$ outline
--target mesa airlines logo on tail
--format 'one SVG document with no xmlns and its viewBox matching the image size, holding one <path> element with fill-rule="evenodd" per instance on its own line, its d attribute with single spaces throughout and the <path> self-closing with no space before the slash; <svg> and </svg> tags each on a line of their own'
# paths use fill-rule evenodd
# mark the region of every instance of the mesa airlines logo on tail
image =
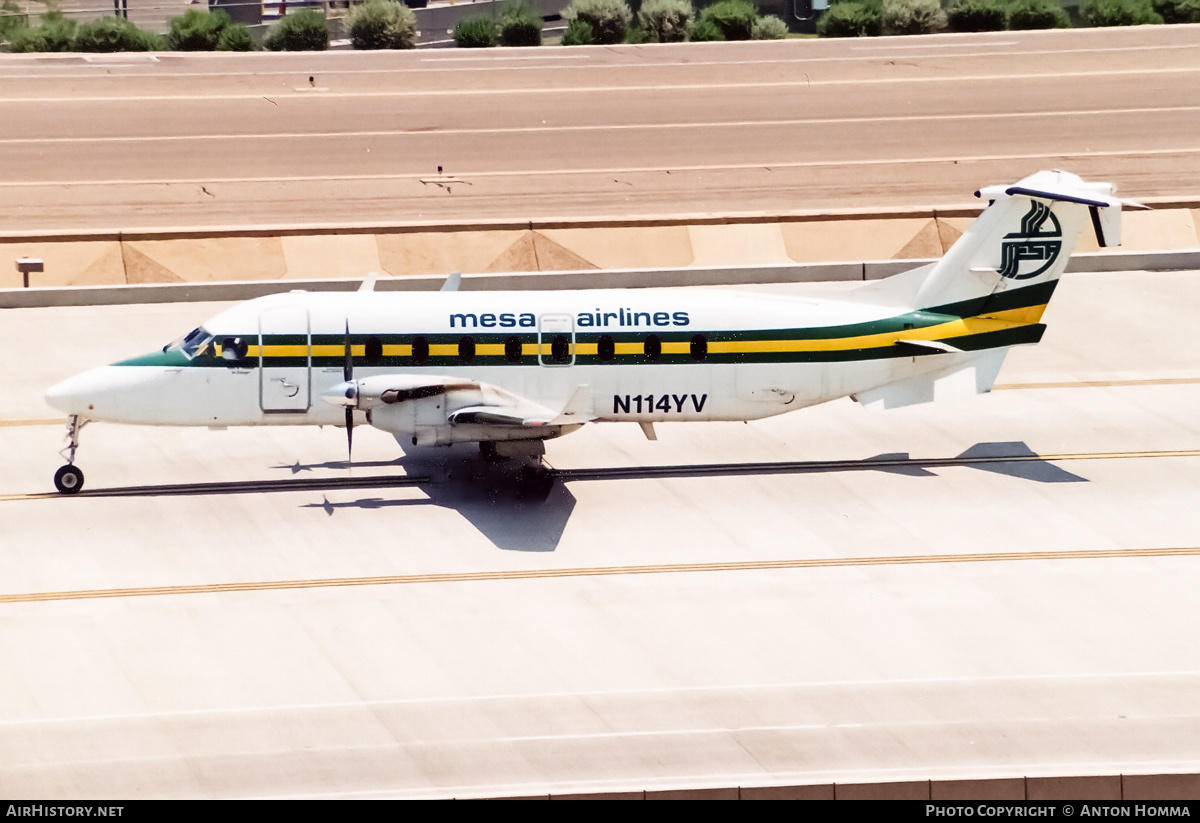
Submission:
<svg viewBox="0 0 1200 823">
<path fill-rule="evenodd" d="M 1034 200 L 1028 213 L 1023 217 L 1020 231 L 1006 235 L 1001 245 L 1002 261 L 999 274 L 1005 278 L 1020 280 L 1032 278 L 1046 271 L 1055 261 L 1060 254 L 1062 233 L 1060 223 L 1047 204 Z"/>
</svg>

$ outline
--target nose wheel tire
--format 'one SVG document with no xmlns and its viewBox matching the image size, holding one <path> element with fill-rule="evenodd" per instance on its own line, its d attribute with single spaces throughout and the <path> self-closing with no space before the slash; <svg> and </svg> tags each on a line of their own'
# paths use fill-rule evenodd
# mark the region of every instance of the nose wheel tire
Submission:
<svg viewBox="0 0 1200 823">
<path fill-rule="evenodd" d="M 56 473 L 54 477 L 54 483 L 59 492 L 66 494 L 72 494 L 78 492 L 83 486 L 84 480 L 84 476 L 81 470 L 73 465 L 63 465 Z"/>
</svg>

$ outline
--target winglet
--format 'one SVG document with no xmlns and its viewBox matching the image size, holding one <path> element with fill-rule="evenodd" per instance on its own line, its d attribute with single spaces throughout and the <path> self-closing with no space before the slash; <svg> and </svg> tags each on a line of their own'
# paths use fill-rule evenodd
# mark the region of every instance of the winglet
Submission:
<svg viewBox="0 0 1200 823">
<path fill-rule="evenodd" d="M 375 286 L 378 276 L 378 272 L 369 272 L 364 278 L 362 283 L 357 291 L 362 292 L 372 292 L 375 290 Z"/>
<path fill-rule="evenodd" d="M 439 290 L 443 292 L 453 292 L 459 290 L 461 278 L 461 273 L 455 272 L 449 275 Z"/>
</svg>

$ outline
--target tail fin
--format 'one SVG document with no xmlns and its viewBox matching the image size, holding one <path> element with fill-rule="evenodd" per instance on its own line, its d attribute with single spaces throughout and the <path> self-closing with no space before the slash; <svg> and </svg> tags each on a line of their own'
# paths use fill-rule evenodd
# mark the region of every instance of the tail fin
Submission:
<svg viewBox="0 0 1200 823">
<path fill-rule="evenodd" d="M 956 394 L 989 392 L 1010 346 L 1037 342 L 1045 331 L 1040 319 L 1079 236 L 1089 219 L 1101 246 L 1120 244 L 1121 200 L 1114 196 L 1114 187 L 1106 183 L 1087 183 L 1071 173 L 1044 170 L 1009 186 L 988 187 L 975 194 L 990 201 L 988 207 L 939 262 L 875 283 L 863 297 L 905 310 L 916 325 L 945 331 L 944 339 L 930 332 L 895 342 L 905 354 L 929 356 L 919 370 L 888 384 L 859 392 L 855 398 L 864 405 L 893 408 Z"/>
<path fill-rule="evenodd" d="M 1107 183 L 1089 183 L 1070 173 L 1059 171 L 1041 171 L 1009 186 L 986 187 L 975 194 L 990 201 L 987 209 L 931 269 L 915 292 L 912 308 L 962 316 L 976 316 L 987 313 L 990 303 L 1012 304 L 1013 300 L 996 301 L 993 296 L 1018 290 L 1038 300 L 1037 304 L 1019 300 L 1027 306 L 1045 305 L 1084 227 L 1090 222 L 1101 246 L 1120 245 L 1121 200 L 1114 196 L 1114 187 Z"/>
</svg>

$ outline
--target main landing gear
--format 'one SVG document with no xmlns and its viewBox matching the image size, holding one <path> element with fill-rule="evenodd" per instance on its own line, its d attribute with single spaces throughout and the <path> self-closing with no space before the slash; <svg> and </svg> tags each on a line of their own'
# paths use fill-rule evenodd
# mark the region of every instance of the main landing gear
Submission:
<svg viewBox="0 0 1200 823">
<path fill-rule="evenodd" d="M 84 479 L 83 472 L 74 465 L 75 454 L 78 447 L 79 433 L 87 421 L 81 420 L 78 415 L 73 415 L 68 418 L 67 427 L 67 436 L 68 444 L 60 453 L 68 463 L 58 469 L 54 477 L 54 483 L 59 492 L 66 494 L 73 494 L 77 492 L 83 487 Z"/>
<path fill-rule="evenodd" d="M 542 461 L 545 452 L 544 441 L 511 441 L 502 443 L 483 441 L 479 443 L 480 454 L 485 464 L 494 468 L 493 479 L 504 478 L 504 484 L 512 488 L 518 499 L 543 501 L 548 497 L 555 480 L 554 474 Z M 501 466 L 514 458 L 515 465 Z"/>
</svg>

